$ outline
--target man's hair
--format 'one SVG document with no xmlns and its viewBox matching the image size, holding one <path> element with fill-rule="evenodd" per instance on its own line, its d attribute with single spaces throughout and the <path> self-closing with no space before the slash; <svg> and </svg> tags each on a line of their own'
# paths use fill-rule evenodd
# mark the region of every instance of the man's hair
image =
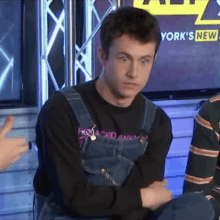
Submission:
<svg viewBox="0 0 220 220">
<path fill-rule="evenodd" d="M 143 43 L 153 42 L 152 41 L 156 42 L 155 55 L 159 48 L 161 41 L 161 35 L 159 27 L 158 21 L 155 17 L 145 10 L 131 7 L 122 7 L 111 13 L 106 16 L 102 23 L 100 33 L 101 46 L 106 56 L 107 60 L 109 55 L 109 50 L 115 38 L 118 38 L 125 34 L 130 36 Z"/>
</svg>

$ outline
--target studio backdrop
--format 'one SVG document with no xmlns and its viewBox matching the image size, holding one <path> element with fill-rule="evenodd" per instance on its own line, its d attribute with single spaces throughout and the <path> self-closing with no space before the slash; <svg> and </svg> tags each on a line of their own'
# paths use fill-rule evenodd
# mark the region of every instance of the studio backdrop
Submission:
<svg viewBox="0 0 220 220">
<path fill-rule="evenodd" d="M 191 97 L 209 95 L 210 92 L 217 93 L 220 87 L 220 46 L 219 42 L 220 38 L 219 34 L 220 22 L 220 0 L 123 0 L 123 6 L 132 6 L 146 10 L 155 15 L 159 22 L 162 38 L 161 46 L 158 52 L 158 57 L 154 66 L 148 83 L 143 91 L 156 98 L 171 98 L 179 95 L 187 98 Z M 97 53 L 97 49 L 100 43 L 98 31 L 94 40 L 95 62 L 94 70 L 97 77 L 101 72 L 101 65 L 98 60 Z M 98 12 L 102 16 L 105 12 L 108 6 L 106 2 L 102 0 L 96 0 L 95 4 Z M 94 20 L 94 25 L 96 24 Z"/>
</svg>

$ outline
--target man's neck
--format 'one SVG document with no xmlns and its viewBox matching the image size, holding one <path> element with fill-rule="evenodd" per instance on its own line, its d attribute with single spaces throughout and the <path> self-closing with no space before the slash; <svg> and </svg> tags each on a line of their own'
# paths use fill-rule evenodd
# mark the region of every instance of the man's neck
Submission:
<svg viewBox="0 0 220 220">
<path fill-rule="evenodd" d="M 96 82 L 95 83 L 95 87 L 98 93 L 104 100 L 112 105 L 117 107 L 126 108 L 130 106 L 133 101 L 135 97 L 131 98 L 121 98 L 114 94 L 114 93 L 106 84 L 103 78 L 98 78 Z"/>
</svg>

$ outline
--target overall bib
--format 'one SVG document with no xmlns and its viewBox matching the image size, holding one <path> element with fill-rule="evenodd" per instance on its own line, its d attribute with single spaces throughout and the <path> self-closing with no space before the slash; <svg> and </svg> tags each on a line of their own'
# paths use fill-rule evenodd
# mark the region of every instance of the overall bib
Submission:
<svg viewBox="0 0 220 220">
<path fill-rule="evenodd" d="M 101 185 L 121 187 L 127 178 L 134 164 L 135 159 L 136 160 L 145 153 L 148 143 L 146 135 L 142 135 L 134 139 L 128 140 L 112 139 L 101 136 L 87 136 L 81 150 L 81 159 L 84 170 L 89 182 L 94 185 Z M 46 198 L 38 194 L 37 193 L 38 216 L 40 211 L 39 220 L 76 220 L 80 219 L 93 220 L 107 220 L 111 218 L 109 216 L 95 217 L 69 217 L 61 210 L 59 206 L 52 201 L 53 195 L 51 194 Z M 79 127 L 84 128 L 92 127 L 95 125 L 83 101 L 78 93 L 72 87 L 60 90 L 69 102 L 75 114 Z M 156 106 L 144 96 L 145 102 L 142 121 L 140 128 L 147 134 L 149 134 L 152 125 L 156 114 Z"/>
</svg>

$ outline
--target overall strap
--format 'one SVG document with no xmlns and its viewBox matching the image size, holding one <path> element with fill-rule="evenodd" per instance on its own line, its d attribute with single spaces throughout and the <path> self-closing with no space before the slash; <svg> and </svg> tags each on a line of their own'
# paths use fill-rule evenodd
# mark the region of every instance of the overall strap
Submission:
<svg viewBox="0 0 220 220">
<path fill-rule="evenodd" d="M 141 129 L 144 130 L 149 136 L 150 131 L 156 115 L 157 106 L 154 104 L 148 99 L 143 95 L 142 96 L 144 97 L 145 101 L 144 109 L 143 114 Z"/>
<path fill-rule="evenodd" d="M 69 87 L 58 90 L 65 96 L 72 108 L 77 120 L 79 127 L 84 128 L 88 128 L 95 125 L 94 124 L 94 123 L 79 93 L 78 94 L 74 88 L 75 87 Z"/>
</svg>

